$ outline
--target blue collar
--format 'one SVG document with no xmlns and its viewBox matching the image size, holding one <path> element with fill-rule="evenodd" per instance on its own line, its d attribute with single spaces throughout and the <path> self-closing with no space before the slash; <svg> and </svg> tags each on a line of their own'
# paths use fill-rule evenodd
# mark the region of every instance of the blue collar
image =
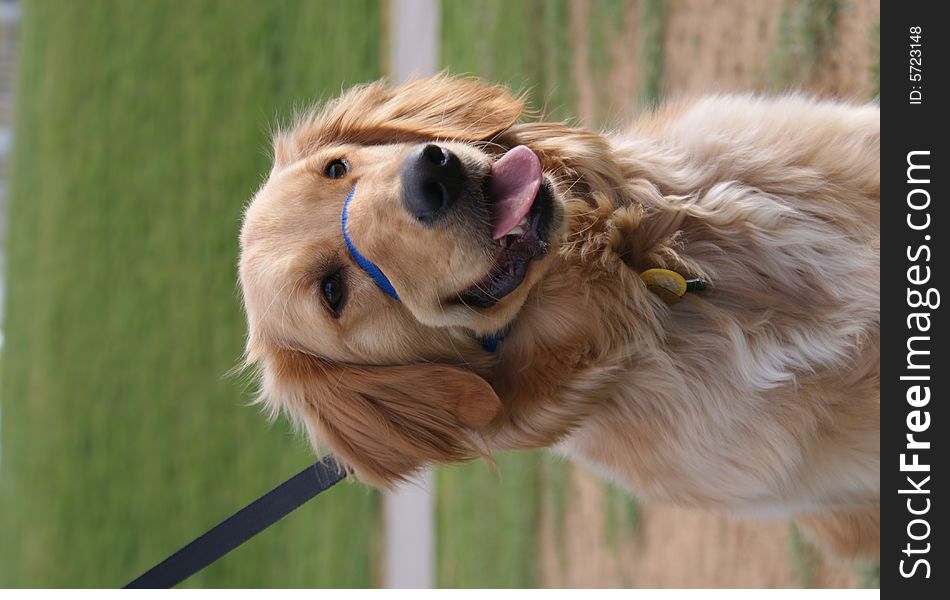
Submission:
<svg viewBox="0 0 950 600">
<path fill-rule="evenodd" d="M 347 196 L 342 212 L 341 221 L 341 227 L 344 240 L 349 251 L 356 262 L 373 280 L 382 291 L 395 300 L 400 301 L 398 295 L 390 281 L 376 265 L 358 251 L 349 235 L 347 227 L 349 206 L 356 192 L 355 186 Z M 477 338 L 480 344 L 488 353 L 494 353 L 499 343 L 507 333 L 509 328 L 507 327 L 488 338 Z"/>
<path fill-rule="evenodd" d="M 509 324 L 489 337 L 478 337 L 477 339 L 484 349 L 489 353 L 493 353 L 497 350 L 498 344 L 502 341 L 509 332 L 512 326 Z"/>
<path fill-rule="evenodd" d="M 399 301 L 399 297 L 391 283 L 388 279 L 377 266 L 358 251 L 350 238 L 347 227 L 348 219 L 348 209 L 351 201 L 355 194 L 356 188 L 354 187 L 348 195 L 343 208 L 341 220 L 341 227 L 344 240 L 352 256 L 357 263 L 374 281 L 381 290 L 391 297 Z"/>
</svg>

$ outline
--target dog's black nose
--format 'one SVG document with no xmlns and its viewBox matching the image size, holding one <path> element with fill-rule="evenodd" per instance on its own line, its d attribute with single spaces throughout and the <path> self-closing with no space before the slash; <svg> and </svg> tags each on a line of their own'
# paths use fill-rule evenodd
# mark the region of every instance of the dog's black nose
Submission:
<svg viewBox="0 0 950 600">
<path fill-rule="evenodd" d="M 459 158 L 447 149 L 434 144 L 427 144 L 412 151 L 403 163 L 402 180 L 404 202 L 410 213 L 421 222 L 430 223 L 442 216 L 458 200 L 466 184 L 466 178 L 464 169 Z"/>
</svg>

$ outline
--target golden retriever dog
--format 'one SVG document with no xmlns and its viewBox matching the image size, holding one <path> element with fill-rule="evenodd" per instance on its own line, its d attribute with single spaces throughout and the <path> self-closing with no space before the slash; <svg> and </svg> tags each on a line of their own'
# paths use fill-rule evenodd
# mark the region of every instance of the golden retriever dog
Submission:
<svg viewBox="0 0 950 600">
<path fill-rule="evenodd" d="M 655 110 L 621 132 L 603 134 L 561 123 L 520 121 L 524 102 L 502 87 L 442 75 L 391 88 L 382 82 L 357 86 L 275 134 L 273 169 L 247 208 L 241 235 L 240 277 L 248 323 L 247 362 L 261 373 L 261 401 L 275 413 L 283 411 L 367 482 L 387 487 L 429 464 L 462 461 L 503 449 L 550 447 L 644 498 L 756 516 L 792 517 L 840 555 L 875 554 L 879 544 L 879 109 L 790 95 L 771 99 L 742 95 L 705 97 Z"/>
</svg>

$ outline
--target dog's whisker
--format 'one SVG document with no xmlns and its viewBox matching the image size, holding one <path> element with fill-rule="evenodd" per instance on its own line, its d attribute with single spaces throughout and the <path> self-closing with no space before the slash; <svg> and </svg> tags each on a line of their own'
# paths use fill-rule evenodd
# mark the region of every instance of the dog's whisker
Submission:
<svg viewBox="0 0 950 600">
<path fill-rule="evenodd" d="M 262 320 L 266 318 L 268 314 L 274 305 L 282 296 L 283 291 L 292 284 L 296 286 L 297 280 L 291 280 L 284 283 L 277 291 L 263 312 L 261 316 Z"/>
<path fill-rule="evenodd" d="M 305 277 L 301 277 L 296 280 L 294 285 L 286 296 L 284 302 L 280 319 L 281 330 L 285 330 L 285 322 L 287 315 L 287 309 L 290 302 L 293 298 L 297 290 L 306 279 Z"/>
</svg>

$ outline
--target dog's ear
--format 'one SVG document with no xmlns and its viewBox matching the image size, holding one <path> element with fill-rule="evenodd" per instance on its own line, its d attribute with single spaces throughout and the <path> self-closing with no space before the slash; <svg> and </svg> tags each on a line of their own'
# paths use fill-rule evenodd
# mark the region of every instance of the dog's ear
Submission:
<svg viewBox="0 0 950 600">
<path fill-rule="evenodd" d="M 502 410 L 500 401 L 489 383 L 471 371 L 446 365 L 416 364 L 393 366 L 360 366 L 337 364 L 299 352 L 282 350 L 268 354 L 262 361 L 265 399 L 272 407 L 285 410 L 292 419 L 305 427 L 315 448 L 324 443 L 365 482 L 387 488 L 428 464 L 461 462 L 487 453 L 479 444 L 479 431 L 487 427 Z"/>
<path fill-rule="evenodd" d="M 377 144 L 403 142 L 435 138 L 471 142 L 487 140 L 515 123 L 524 109 L 523 99 L 515 97 L 504 87 L 485 83 L 477 79 L 452 77 L 443 74 L 409 82 L 391 89 L 381 82 L 354 87 L 322 108 L 303 115 L 294 126 L 277 134 L 275 138 L 275 165 L 287 164 L 307 154 L 320 145 L 344 143 Z"/>
</svg>

